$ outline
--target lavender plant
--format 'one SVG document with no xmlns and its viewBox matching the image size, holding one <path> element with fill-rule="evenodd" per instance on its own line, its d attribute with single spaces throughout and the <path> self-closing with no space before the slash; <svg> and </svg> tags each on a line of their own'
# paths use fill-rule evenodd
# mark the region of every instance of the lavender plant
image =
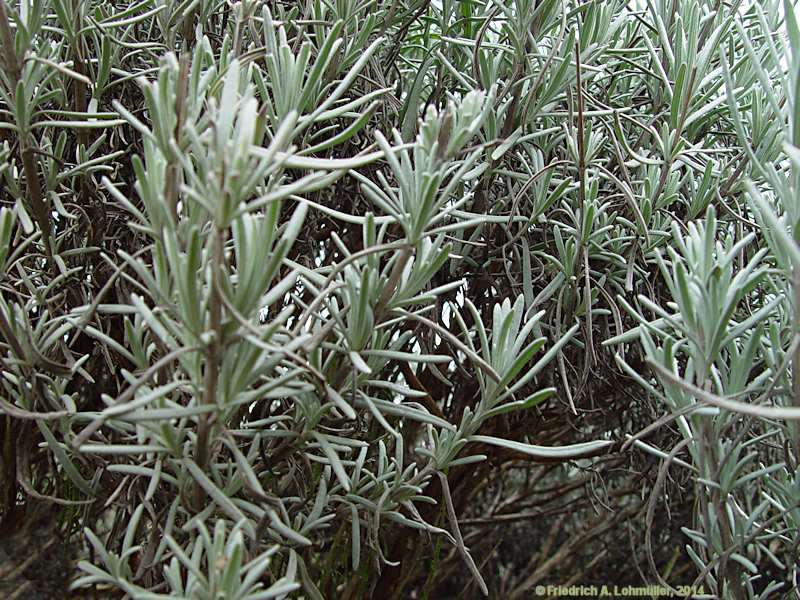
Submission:
<svg viewBox="0 0 800 600">
<path fill-rule="evenodd" d="M 16 544 L 37 528 L 72 554 L 59 575 L 62 589 L 137 598 L 385 598 L 466 596 L 527 598 L 543 583 L 659 583 L 679 595 L 742 599 L 797 595 L 800 443 L 798 224 L 800 31 L 790 2 L 493 0 L 284 2 L 198 0 L 110 3 L 91 0 L 0 0 L 0 489 L 0 571 L 15 594 L 46 592 L 32 572 L 54 542 L 37 549 Z"/>
</svg>

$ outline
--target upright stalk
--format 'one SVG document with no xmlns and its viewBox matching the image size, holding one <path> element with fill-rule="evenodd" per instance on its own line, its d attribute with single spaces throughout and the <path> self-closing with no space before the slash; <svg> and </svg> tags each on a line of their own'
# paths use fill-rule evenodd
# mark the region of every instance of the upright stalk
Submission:
<svg viewBox="0 0 800 600">
<path fill-rule="evenodd" d="M 794 266 L 792 271 L 794 304 L 793 327 L 795 336 L 800 335 L 800 266 Z M 800 346 L 796 348 L 792 357 L 792 396 L 794 406 L 800 408 Z M 800 465 L 800 421 L 795 421 L 792 423 L 793 433 L 793 439 L 795 462 L 795 466 Z"/>
<path fill-rule="evenodd" d="M 177 146 L 180 148 L 182 128 L 184 120 L 190 60 L 189 55 L 190 50 L 185 50 L 181 55 L 179 64 L 178 87 L 178 93 L 175 104 L 176 116 L 176 122 L 173 134 Z M 181 178 L 181 166 L 176 156 L 169 160 L 167 167 L 165 191 L 165 200 L 169 214 L 173 224 L 177 224 L 178 216 L 177 208 L 178 202 L 178 194 Z"/>
<path fill-rule="evenodd" d="M 585 203 L 586 199 L 585 176 L 585 171 L 584 122 L 584 102 L 582 90 L 581 55 L 580 54 L 580 42 L 578 38 L 575 43 L 576 77 L 577 101 L 577 110 L 578 114 L 577 123 L 577 139 L 578 161 L 579 185 L 579 197 L 581 209 L 584 215 L 586 210 Z"/>
<path fill-rule="evenodd" d="M 52 263 L 51 226 L 49 215 L 48 205 L 42 190 L 35 157 L 36 149 L 30 142 L 28 129 L 17 124 L 19 136 L 19 150 L 26 182 L 28 203 L 41 232 L 48 262 Z M 14 37 L 7 14 L 4 1 L 0 1 L 0 40 L 5 71 L 10 84 L 9 94 L 14 104 L 19 104 L 16 96 L 18 84 L 22 79 L 22 65 L 15 48 Z"/>
<path fill-rule="evenodd" d="M 211 255 L 211 274 L 209 308 L 209 330 L 211 334 L 211 338 L 206 348 L 206 363 L 204 377 L 203 405 L 212 406 L 217 404 L 219 369 L 222 345 L 222 309 L 223 303 L 219 284 L 224 257 L 225 231 L 216 226 L 212 239 Z M 205 469 L 208 463 L 210 455 L 210 433 L 215 417 L 214 411 L 200 416 L 196 444 L 195 462 L 201 469 Z M 204 496 L 204 492 L 198 484 L 195 488 L 195 504 L 201 506 Z"/>
</svg>

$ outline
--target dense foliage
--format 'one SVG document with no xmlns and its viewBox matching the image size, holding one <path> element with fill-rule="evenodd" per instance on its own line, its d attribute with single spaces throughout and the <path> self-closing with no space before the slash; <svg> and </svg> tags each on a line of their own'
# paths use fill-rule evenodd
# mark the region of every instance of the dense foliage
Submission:
<svg viewBox="0 0 800 600">
<path fill-rule="evenodd" d="M 725 599 L 800 597 L 800 127 L 800 32 L 790 0 L 309 0 L 305 2 L 202 0 L 0 0 L 0 577 L 7 592 L 46 595 L 42 564 L 61 556 L 54 583 L 117 597 L 202 599 L 532 597 L 538 584 L 655 584 Z"/>
</svg>

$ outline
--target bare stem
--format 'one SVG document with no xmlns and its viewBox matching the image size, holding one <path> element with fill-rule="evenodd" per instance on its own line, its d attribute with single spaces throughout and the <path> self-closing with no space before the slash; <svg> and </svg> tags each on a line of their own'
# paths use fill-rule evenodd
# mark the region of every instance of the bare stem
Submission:
<svg viewBox="0 0 800 600">
<path fill-rule="evenodd" d="M 800 347 L 795 349 L 792 358 L 792 377 L 793 399 L 794 406 L 800 409 Z M 795 335 L 800 334 L 800 267 L 794 266 L 793 271 L 794 318 Z M 800 466 L 800 422 L 794 422 L 793 426 L 794 440 L 795 464 Z"/>
<path fill-rule="evenodd" d="M 47 202 L 41 188 L 35 155 L 37 151 L 36 147 L 30 143 L 29 131 L 18 126 L 19 140 L 19 147 L 27 188 L 28 203 L 42 234 L 45 250 L 48 260 L 52 263 L 51 226 Z M 9 91 L 14 104 L 19 103 L 16 97 L 17 83 L 21 81 L 22 75 L 21 62 L 15 48 L 14 37 L 4 2 L 0 1 L 0 43 L 2 43 L 4 68 L 11 83 Z"/>
<path fill-rule="evenodd" d="M 579 195 L 581 210 L 585 212 L 585 200 L 586 196 L 585 183 L 585 158 L 584 135 L 584 102 L 582 88 L 582 78 L 580 48 L 580 41 L 576 39 L 575 46 L 576 72 L 577 104 L 577 110 L 578 114 L 577 123 L 578 172 L 579 174 Z"/>
<path fill-rule="evenodd" d="M 217 403 L 217 393 L 222 343 L 222 312 L 223 302 L 219 284 L 224 256 L 225 232 L 221 229 L 217 228 L 212 239 L 212 253 L 209 310 L 209 329 L 213 337 L 207 347 L 206 356 L 206 365 L 204 377 L 204 393 L 203 404 L 208 405 L 213 405 Z M 196 447 L 196 464 L 204 470 L 208 463 L 210 455 L 210 433 L 216 413 L 208 413 L 199 417 Z M 198 484 L 195 488 L 195 502 L 197 506 L 201 506 L 204 496 L 203 489 Z"/>
</svg>

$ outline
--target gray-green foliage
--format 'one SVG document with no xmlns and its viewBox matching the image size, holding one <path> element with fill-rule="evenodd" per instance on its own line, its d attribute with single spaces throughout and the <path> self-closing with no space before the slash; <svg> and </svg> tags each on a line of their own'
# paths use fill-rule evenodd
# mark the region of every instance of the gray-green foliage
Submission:
<svg viewBox="0 0 800 600">
<path fill-rule="evenodd" d="M 629 522 L 645 517 L 636 544 L 646 580 L 671 585 L 672 564 L 654 558 L 653 517 L 672 470 L 688 471 L 692 506 L 677 552 L 708 595 L 726 598 L 760 598 L 796 586 L 800 517 L 800 308 L 800 34 L 791 2 L 493 0 L 488 2 L 315 1 L 304 3 L 145 0 L 124 5 L 86 0 L 0 0 L 0 177 L 0 286 L 1 434 L 0 513 L 4 524 L 26 497 L 67 507 L 66 529 L 80 531 L 87 551 L 73 586 L 109 585 L 137 598 L 397 597 L 467 573 L 478 590 L 520 598 L 568 556 L 578 570 L 592 527 L 574 523 L 560 552 L 536 557 L 531 570 L 502 577 L 481 567 L 504 536 L 501 519 L 545 486 L 506 467 L 524 464 L 567 497 L 577 488 Z M 642 451 L 660 467 L 649 480 L 626 487 L 594 457 L 622 459 Z M 570 483 L 589 469 L 610 482 L 603 492 Z M 458 524 L 465 515 L 497 522 L 494 537 Z M 631 397 L 651 411 L 649 422 L 627 412 Z M 428 572 L 409 547 L 434 556 Z M 607 394 L 608 379 L 628 395 Z M 758 575 L 770 563 L 781 576 Z"/>
</svg>

